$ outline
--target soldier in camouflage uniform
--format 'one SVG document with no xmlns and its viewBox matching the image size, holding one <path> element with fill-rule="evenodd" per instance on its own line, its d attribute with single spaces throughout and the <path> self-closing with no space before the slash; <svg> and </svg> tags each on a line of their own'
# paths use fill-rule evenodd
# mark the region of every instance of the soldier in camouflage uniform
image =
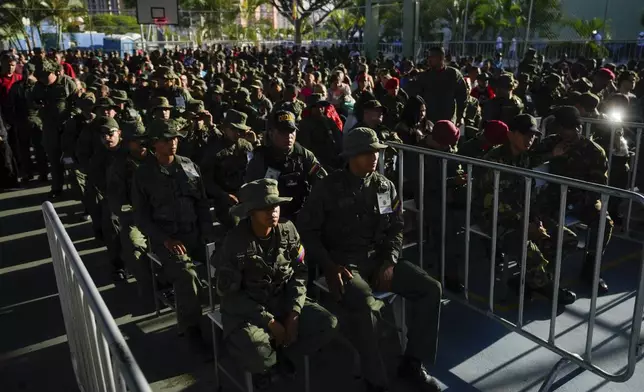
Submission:
<svg viewBox="0 0 644 392">
<path fill-rule="evenodd" d="M 96 115 L 92 111 L 96 99 L 92 93 L 84 93 L 81 98 L 77 100 L 76 105 L 80 112 L 67 121 L 61 139 L 61 146 L 63 154 L 63 162 L 73 166 L 75 180 L 75 184 L 78 190 L 78 200 L 85 202 L 87 166 L 81 166 L 76 155 L 76 148 L 77 142 L 84 128 L 89 127 L 91 122 L 95 119 Z"/>
<path fill-rule="evenodd" d="M 18 154 L 21 169 L 27 178 L 31 178 L 35 170 L 39 175 L 40 181 L 46 181 L 48 172 L 47 159 L 42 143 L 42 121 L 38 114 L 40 107 L 34 96 L 34 91 L 37 84 L 37 80 L 34 74 L 36 69 L 35 65 L 29 63 L 24 65 L 23 72 L 23 80 L 14 83 L 9 93 L 9 97 L 12 117 L 12 122 L 17 129 L 19 149 Z M 33 145 L 36 163 L 34 167 L 32 162 L 30 149 Z"/>
<path fill-rule="evenodd" d="M 243 218 L 239 225 L 229 232 L 222 247 L 215 255 L 217 293 L 222 297 L 221 306 L 225 343 L 234 359 L 253 375 L 255 385 L 260 391 L 270 386 L 271 370 L 277 367 L 290 372 L 294 370 L 292 361 L 297 358 L 316 351 L 325 345 L 333 338 L 338 320 L 320 305 L 306 299 L 307 266 L 305 262 L 305 252 L 294 224 L 290 221 L 280 222 L 280 205 L 291 201 L 291 197 L 280 197 L 277 182 L 271 179 L 262 179 L 245 184 L 239 192 L 239 204 L 233 208 L 233 212 Z"/>
<path fill-rule="evenodd" d="M 595 142 L 581 135 L 581 118 L 578 109 L 572 106 L 562 106 L 554 112 L 557 133 L 542 140 L 534 149 L 534 154 L 538 156 L 541 161 L 549 161 L 549 173 L 607 186 L 608 180 L 607 176 L 608 162 L 605 151 Z M 592 285 L 594 266 L 600 219 L 601 202 L 598 194 L 578 189 L 569 188 L 567 198 L 568 212 L 588 226 L 590 232 L 585 261 L 582 271 L 581 276 L 585 283 Z M 547 189 L 540 203 L 544 211 L 559 203 L 559 187 L 551 187 L 554 189 Z M 611 237 L 613 226 L 613 220 L 607 214 L 605 231 L 603 241 L 604 252 Z M 608 292 L 608 285 L 600 278 L 598 289 L 601 294 Z"/>
<path fill-rule="evenodd" d="M 108 169 L 113 162 L 127 154 L 127 150 L 121 140 L 121 132 L 119 124 L 112 117 L 101 117 L 96 120 L 97 131 L 104 146 L 97 149 L 91 157 L 87 173 L 87 186 L 95 188 L 101 212 L 101 222 L 103 238 L 107 248 L 108 257 L 112 268 L 113 278 L 116 282 L 127 280 L 127 275 L 123 261 L 121 257 L 120 227 L 117 215 L 111 212 L 107 197 L 107 175 Z"/>
<path fill-rule="evenodd" d="M 354 128 L 364 127 L 369 128 L 375 131 L 378 137 L 381 142 L 391 142 L 402 143 L 402 141 L 395 132 L 392 131 L 383 124 L 383 117 L 388 108 L 383 107 L 379 101 L 375 100 L 366 101 L 362 106 L 362 112 L 358 122 Z M 395 171 L 394 158 L 397 154 L 397 150 L 391 147 L 387 147 L 385 153 L 385 176 L 396 183 L 398 179 Z M 343 135 L 346 139 L 347 134 Z"/>
<path fill-rule="evenodd" d="M 266 119 L 269 114 L 273 109 L 273 105 L 269 99 L 263 94 L 263 85 L 259 82 L 253 82 L 249 87 L 250 94 L 251 100 L 251 104 L 257 111 L 262 118 Z"/>
<path fill-rule="evenodd" d="M 150 108 L 147 113 L 147 118 L 148 122 L 156 119 L 169 120 L 172 116 L 172 112 L 174 107 L 171 105 L 166 97 L 156 97 L 151 99 Z"/>
<path fill-rule="evenodd" d="M 384 303 L 373 297 L 373 291 L 391 291 L 406 298 L 413 318 L 407 320 L 409 331 L 407 348 L 398 371 L 399 376 L 405 378 L 421 391 L 440 391 L 439 384 L 425 371 L 423 360 L 434 361 L 437 346 L 441 291 L 440 284 L 415 265 L 401 259 L 404 226 L 400 201 L 393 183 L 377 172 L 378 154 L 387 147 L 381 143 L 373 130 L 366 128 L 355 128 L 345 138 L 342 156 L 349 160 L 347 168 L 332 173 L 318 183 L 305 203 L 298 218 L 298 227 L 309 254 L 323 270 L 331 293 L 347 313 L 347 319 L 354 332 L 352 342 L 360 354 L 363 374 L 369 391 L 385 391 L 387 383 L 386 371 L 378 348 L 377 316 Z"/>
<path fill-rule="evenodd" d="M 134 174 L 139 166 L 147 159 L 154 159 L 148 155 L 148 150 L 145 144 L 147 140 L 147 133 L 141 122 L 123 124 L 122 135 L 123 141 L 129 153 L 117 156 L 114 161 L 108 169 L 107 180 L 107 198 L 111 213 L 118 217 L 120 228 L 120 239 L 122 251 L 121 257 L 128 271 L 132 273 L 137 280 L 139 299 L 143 309 L 151 309 L 153 305 L 151 273 L 147 256 L 148 245 L 145 236 L 135 224 L 132 197 L 132 186 Z"/>
<path fill-rule="evenodd" d="M 290 84 L 286 86 L 283 94 L 284 98 L 283 100 L 275 104 L 273 111 L 283 110 L 292 112 L 295 116 L 298 123 L 302 118 L 302 113 L 306 107 L 305 103 L 297 98 L 299 94 L 299 89 L 296 85 Z"/>
<path fill-rule="evenodd" d="M 178 86 L 176 81 L 177 77 L 173 70 L 169 67 L 161 66 L 154 71 L 153 78 L 157 79 L 160 86 L 152 91 L 152 97 L 165 97 L 174 107 L 174 112 L 175 116 L 178 115 L 184 111 L 188 102 L 192 101 L 192 98 L 188 90 L 182 87 Z"/>
<path fill-rule="evenodd" d="M 502 173 L 499 183 L 498 218 L 497 222 L 498 244 L 501 250 L 515 257 L 520 257 L 523 247 L 527 247 L 526 268 L 526 295 L 536 292 L 551 299 L 553 291 L 552 277 L 548 270 L 549 260 L 553 260 L 556 250 L 556 239 L 551 238 L 548 230 L 543 225 L 549 223 L 534 207 L 531 211 L 527 244 L 523 244 L 524 178 Z M 516 117 L 511 124 L 507 142 L 489 151 L 483 158 L 489 161 L 527 169 L 535 167 L 538 163 L 529 151 L 536 136 L 542 133 L 537 129 L 536 121 L 531 115 L 523 114 Z M 477 196 L 479 203 L 473 211 L 479 210 L 483 213 L 477 218 L 486 232 L 492 232 L 494 193 L 494 172 L 490 170 L 476 178 Z M 574 292 L 560 287 L 558 299 L 560 304 L 571 304 L 577 299 Z M 574 233 L 565 229 L 566 242 L 572 242 L 567 238 L 575 238 Z M 555 225 L 551 231 L 557 232 Z M 516 287 L 517 283 L 513 280 L 512 284 Z"/>
<path fill-rule="evenodd" d="M 518 86 L 512 74 L 504 74 L 499 76 L 495 84 L 496 90 L 496 96 L 484 105 L 482 113 L 482 121 L 499 120 L 507 124 L 512 122 L 515 116 L 523 112 L 523 104 L 518 96 L 514 95 L 513 90 Z"/>
<path fill-rule="evenodd" d="M 400 93 L 400 82 L 398 78 L 391 78 L 386 82 L 385 87 L 387 94 L 384 95 L 381 100 L 382 105 L 387 109 L 386 115 L 384 117 L 383 124 L 392 129 L 396 126 L 400 119 L 406 100 Z"/>
<path fill-rule="evenodd" d="M 222 135 L 215 125 L 211 114 L 205 110 L 203 101 L 195 100 L 187 104 L 184 115 L 187 120 L 187 125 L 183 131 L 186 134 L 179 145 L 179 155 L 188 157 L 195 162 L 202 162 L 205 149 L 210 138 L 220 138 Z"/>
<path fill-rule="evenodd" d="M 232 109 L 226 113 L 225 121 L 222 127 L 223 136 L 209 139 L 201 166 L 203 171 L 205 188 L 208 196 L 213 199 L 218 220 L 226 227 L 231 227 L 236 224 L 235 220 L 229 213 L 230 208 L 238 202 L 236 195 L 243 183 L 247 165 L 252 157 L 253 146 L 243 137 L 251 130 L 246 124 L 247 118 L 246 114 Z"/>
<path fill-rule="evenodd" d="M 465 106 L 464 118 L 464 122 L 466 129 L 469 127 L 474 128 L 478 130 L 481 123 L 482 117 L 481 107 L 479 101 L 475 98 L 469 95 L 468 95 Z M 465 136 L 465 140 L 469 140 L 475 135 L 469 135 L 466 130 Z"/>
<path fill-rule="evenodd" d="M 35 72 L 39 82 L 33 88 L 33 101 L 40 105 L 39 117 L 42 121 L 43 131 L 43 145 L 49 161 L 52 178 L 51 190 L 48 197 L 57 198 L 63 190 L 64 178 L 64 168 L 61 160 L 62 156 L 61 141 L 62 126 L 69 116 L 76 94 L 77 87 L 73 79 L 61 73 L 59 65 L 45 58 Z"/>
<path fill-rule="evenodd" d="M 294 221 L 303 204 L 308 196 L 313 185 L 319 180 L 328 175 L 311 151 L 304 148 L 296 142 L 296 136 L 299 130 L 295 123 L 295 117 L 293 113 L 286 111 L 278 111 L 273 114 L 267 143 L 254 150 L 253 157 L 248 165 L 244 182 L 248 182 L 264 178 L 276 179 L 281 195 L 292 198 L 291 202 L 281 205 L 281 217 Z"/>
<path fill-rule="evenodd" d="M 199 169 L 192 161 L 184 157 L 176 155 L 178 140 L 181 136 L 174 121 L 156 121 L 150 129 L 150 144 L 156 158 L 144 161 L 135 171 L 132 187 L 132 206 L 134 210 L 134 222 L 141 232 L 149 238 L 151 251 L 162 260 L 164 274 L 174 286 L 177 309 L 178 330 L 185 333 L 191 342 L 200 348 L 203 341 L 199 324 L 201 309 L 197 289 L 201 285 L 194 268 L 193 260 L 204 261 L 203 245 L 212 240 L 212 221 Z"/>
</svg>

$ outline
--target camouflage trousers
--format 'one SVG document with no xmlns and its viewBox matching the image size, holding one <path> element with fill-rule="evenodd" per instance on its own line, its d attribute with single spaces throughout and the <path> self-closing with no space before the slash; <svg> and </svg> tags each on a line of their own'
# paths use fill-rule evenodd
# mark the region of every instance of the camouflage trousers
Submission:
<svg viewBox="0 0 644 392">
<path fill-rule="evenodd" d="M 557 222 L 549 218 L 542 222 L 546 233 L 538 233 L 529 229 L 527 243 L 523 243 L 523 219 L 500 219 L 497 228 L 498 241 L 497 246 L 503 252 L 517 258 L 519 264 L 524 245 L 526 250 L 526 284 L 532 288 L 542 287 L 552 282 L 552 275 L 550 271 L 550 263 L 556 259 L 556 251 L 558 228 Z M 564 226 L 562 244 L 562 259 L 577 246 L 577 235 Z M 491 224 L 486 224 L 488 231 L 491 234 Z"/>
<path fill-rule="evenodd" d="M 243 322 L 239 327 L 228 332 L 225 342 L 226 347 L 233 358 L 246 370 L 254 374 L 263 373 L 272 367 L 277 363 L 278 351 L 273 344 L 273 340 L 266 326 L 258 326 Z M 294 344 L 282 349 L 281 353 L 295 363 L 305 355 L 316 352 L 333 339 L 337 326 L 337 318 L 321 306 L 307 300 L 299 317 L 298 336 L 297 340 Z M 281 309 L 269 309 L 275 316 L 278 321 L 283 321 L 288 314 L 285 310 L 290 306 L 282 306 Z M 227 322 L 226 314 L 224 315 L 224 326 Z"/>
<path fill-rule="evenodd" d="M 205 250 L 198 237 L 197 231 L 182 234 L 178 233 L 169 235 L 173 239 L 181 241 L 188 251 L 186 255 L 177 255 L 173 254 L 160 242 L 151 241 L 150 245 L 151 249 L 161 260 L 164 275 L 173 286 L 175 293 L 177 318 L 179 331 L 183 332 L 189 327 L 193 327 L 198 325 L 201 315 L 201 307 L 199 297 L 200 282 L 197 276 L 192 260 L 205 261 Z"/>
</svg>

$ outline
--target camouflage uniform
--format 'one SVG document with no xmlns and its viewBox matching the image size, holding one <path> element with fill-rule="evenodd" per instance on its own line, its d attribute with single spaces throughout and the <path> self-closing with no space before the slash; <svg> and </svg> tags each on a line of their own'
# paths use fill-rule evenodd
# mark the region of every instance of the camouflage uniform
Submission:
<svg viewBox="0 0 644 392">
<path fill-rule="evenodd" d="M 150 239 L 150 248 L 162 261 L 164 275 L 173 283 L 177 305 L 177 317 L 180 330 L 197 327 L 201 314 L 201 310 L 197 289 L 200 284 L 196 274 L 192 260 L 203 261 L 205 256 L 203 249 L 204 243 L 212 238 L 212 222 L 207 199 L 204 191 L 199 168 L 187 158 L 175 155 L 173 162 L 167 166 L 159 164 L 157 160 L 151 159 L 141 164 L 135 171 L 132 187 L 132 202 L 135 225 Z M 175 125 L 171 122 L 158 121 L 151 130 L 150 139 L 180 137 Z M 181 241 L 187 250 L 187 254 L 179 255 L 172 253 L 164 246 L 164 242 L 171 239 Z"/>
<path fill-rule="evenodd" d="M 62 155 L 61 140 L 62 126 L 69 116 L 76 95 L 77 87 L 75 82 L 69 77 L 65 75 L 58 75 L 55 82 L 47 86 L 41 83 L 37 83 L 33 91 L 33 98 L 35 102 L 42 104 L 39 112 L 39 116 L 42 121 L 43 131 L 43 145 L 49 161 L 52 178 L 52 183 L 51 187 L 52 193 L 57 193 L 62 191 L 64 182 L 64 169 L 61 159 Z M 44 60 L 42 64 L 37 71 L 37 75 L 48 75 L 58 72 L 58 65 L 48 60 Z"/>
<path fill-rule="evenodd" d="M 208 125 L 204 123 L 197 127 L 197 123 L 193 122 L 195 118 L 200 116 L 204 113 L 205 109 L 203 101 L 196 100 L 187 104 L 186 113 L 188 120 L 187 126 L 183 130 L 185 135 L 178 147 L 178 154 L 189 158 L 195 162 L 202 162 L 205 150 L 209 140 L 213 138 L 220 138 L 222 135 L 215 125 Z"/>
<path fill-rule="evenodd" d="M 406 298 L 415 317 L 408 319 L 409 334 L 405 358 L 435 360 L 440 311 L 441 286 L 419 268 L 406 261 L 400 260 L 404 227 L 400 201 L 393 183 L 375 171 L 360 179 L 346 168 L 332 173 L 315 186 L 298 217 L 298 226 L 309 255 L 327 272 L 337 265 L 346 266 L 354 277 L 345 283 L 341 304 L 354 332 L 352 342 L 360 354 L 363 374 L 366 380 L 373 385 L 386 386 L 386 373 L 378 347 L 379 337 L 376 328 L 377 315 L 384 304 L 373 296 L 381 272 L 393 265 L 392 291 Z M 362 153 L 385 148 L 372 130 L 365 128 L 355 128 L 345 138 L 343 154 L 347 159 Z"/>
<path fill-rule="evenodd" d="M 201 167 L 203 171 L 205 188 L 208 197 L 213 199 L 218 220 L 224 225 L 229 227 L 234 226 L 235 220 L 230 216 L 229 211 L 232 204 L 228 194 L 236 195 L 243 184 L 247 165 L 252 157 L 253 146 L 247 140 L 240 138 L 236 141 L 230 141 L 226 136 L 210 139 L 206 147 Z M 247 132 L 250 128 L 246 126 L 247 116 L 243 113 L 233 110 L 228 110 L 224 127 L 234 127 Z"/>
<path fill-rule="evenodd" d="M 116 157 L 108 170 L 107 177 L 107 199 L 111 213 L 118 217 L 120 228 L 120 239 L 122 251 L 121 257 L 126 267 L 136 278 L 138 285 L 139 298 L 150 304 L 152 291 L 151 273 L 147 256 L 148 244 L 145 236 L 135 224 L 132 197 L 132 186 L 134 175 L 137 169 L 144 161 L 130 154 L 124 154 Z M 138 123 L 134 126 L 130 125 L 122 126 L 123 141 L 137 140 L 142 142 L 147 136 L 142 124 Z M 154 160 L 149 155 L 146 160 Z"/>
<path fill-rule="evenodd" d="M 294 221 L 297 215 L 315 183 L 326 176 L 326 172 L 313 154 L 308 150 L 296 143 L 291 151 L 285 152 L 276 149 L 269 144 L 256 149 L 251 160 L 248 165 L 244 182 L 248 182 L 264 178 L 272 178 L 277 180 L 280 194 L 294 199 L 281 207 L 281 216 Z"/>
<path fill-rule="evenodd" d="M 306 299 L 307 266 L 304 261 L 304 251 L 296 228 L 292 222 L 279 223 L 272 231 L 268 240 L 258 239 L 251 227 L 250 219 L 243 219 L 240 224 L 229 232 L 222 247 L 215 256 L 217 291 L 222 298 L 221 305 L 225 342 L 230 353 L 243 368 L 254 374 L 262 374 L 275 365 L 278 359 L 277 350 L 290 358 L 295 358 L 318 350 L 332 339 L 337 323 L 336 318 L 322 307 Z M 278 197 L 277 184 L 273 179 L 248 183 L 240 193 L 240 205 L 236 208 L 255 209 L 267 206 L 267 201 L 276 204 L 290 199 Z M 291 346 L 275 349 L 267 324 L 273 320 L 281 322 L 292 312 L 299 313 L 298 339 Z"/>
<path fill-rule="evenodd" d="M 187 104 L 193 99 L 188 90 L 177 86 L 173 86 L 169 88 L 157 88 L 152 91 L 151 97 L 165 97 L 174 106 L 173 113 L 176 117 L 177 116 L 184 112 Z M 155 71 L 153 77 L 163 79 L 175 79 L 176 75 L 170 68 L 161 66 Z"/>
<path fill-rule="evenodd" d="M 95 189 L 98 199 L 101 212 L 101 222 L 103 238 L 106 244 L 108 256 L 114 272 L 117 272 L 125 267 L 121 258 L 120 225 L 119 226 L 118 216 L 111 212 L 107 197 L 107 175 L 108 169 L 113 162 L 128 153 L 122 142 L 114 149 L 110 150 L 104 146 L 96 150 L 90 161 L 87 173 L 87 186 Z M 101 136 L 105 133 L 111 134 L 118 131 L 120 128 L 118 124 L 114 119 L 106 117 L 102 117 L 98 119 L 98 127 L 97 131 Z"/>
</svg>

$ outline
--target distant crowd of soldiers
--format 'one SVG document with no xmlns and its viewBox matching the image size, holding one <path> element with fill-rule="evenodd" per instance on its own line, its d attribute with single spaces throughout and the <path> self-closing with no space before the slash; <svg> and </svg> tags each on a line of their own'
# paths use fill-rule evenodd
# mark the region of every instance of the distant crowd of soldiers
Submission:
<svg viewBox="0 0 644 392">
<path fill-rule="evenodd" d="M 203 354 L 199 277 L 194 262 L 208 259 L 216 271 L 216 291 L 220 295 L 226 345 L 261 390 L 270 386 L 275 374 L 293 374 L 292 358 L 316 351 L 333 337 L 338 323 L 336 316 L 306 296 L 320 271 L 341 311 L 338 317 L 350 321 L 367 391 L 386 391 L 388 382 L 378 347 L 377 318 L 383 303 L 373 297 L 373 291 L 390 291 L 405 297 L 414 311 L 408 321 L 409 342 L 397 373 L 421 391 L 439 391 L 441 385 L 429 375 L 422 363 L 436 358 L 442 287 L 429 273 L 401 258 L 404 226 L 402 203 L 405 197 L 419 201 L 418 154 L 404 155 L 404 195 L 398 195 L 397 152 L 390 141 L 531 169 L 547 163 L 552 174 L 608 185 L 608 151 L 612 151 L 610 185 L 627 188 L 633 131 L 622 127 L 612 138 L 613 125 L 593 125 L 589 138 L 582 133 L 582 118 L 641 120 L 644 106 L 644 63 L 605 64 L 593 59 L 561 59 L 552 65 L 530 48 L 515 70 L 503 70 L 503 62 L 470 57 L 455 59 L 438 47 L 430 49 L 422 62 L 381 56 L 368 60 L 347 47 L 262 49 L 215 46 L 206 50 L 182 49 L 119 54 L 74 50 L 17 54 L 11 51 L 0 55 L 0 188 L 10 189 L 37 181 L 51 181 L 50 200 L 71 197 L 81 201 L 96 238 L 105 243 L 115 282 L 136 277 L 143 309 L 152 307 L 152 273 L 146 253 L 153 252 L 162 262 L 161 284 L 173 286 L 180 332 Z M 553 280 L 549 265 L 556 255 L 559 189 L 545 189 L 531 203 L 527 244 L 523 242 L 523 179 L 505 175 L 499 180 L 498 221 L 499 249 L 516 257 L 526 248 L 526 292 L 553 296 Z M 445 290 L 463 291 L 459 270 L 461 246 L 456 242 L 462 230 L 467 176 L 457 159 L 448 161 L 446 200 L 442 200 L 440 159 L 425 157 L 424 210 L 431 234 L 446 251 Z M 613 226 L 621 221 L 618 206 L 609 204 L 604 238 L 598 239 L 601 202 L 596 194 L 570 189 L 567 206 L 591 231 L 581 278 L 591 285 L 597 241 L 608 244 Z M 486 230 L 492 230 L 495 176 L 477 167 L 473 173 L 473 218 Z M 576 233 L 564 227 L 564 252 L 576 247 Z M 577 294 L 561 287 L 558 299 L 561 304 L 573 304 Z M 441 205 L 448 205 L 445 243 L 441 243 Z M 204 244 L 217 241 L 215 255 L 205 255 Z M 384 176 L 377 171 L 379 154 L 384 154 Z M 608 291 L 607 283 L 599 279 L 600 294 Z M 212 222 L 217 221 L 225 233 L 218 233 Z M 65 182 L 72 190 L 63 192 Z"/>
</svg>

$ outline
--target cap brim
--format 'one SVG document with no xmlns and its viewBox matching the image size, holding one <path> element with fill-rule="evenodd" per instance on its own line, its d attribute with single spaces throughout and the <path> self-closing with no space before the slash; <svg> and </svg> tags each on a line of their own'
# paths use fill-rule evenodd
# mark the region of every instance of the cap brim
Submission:
<svg viewBox="0 0 644 392">
<path fill-rule="evenodd" d="M 541 135 L 543 134 L 541 130 L 536 127 L 529 127 L 531 128 L 517 130 L 519 133 L 526 134 L 532 134 Z"/>
<path fill-rule="evenodd" d="M 173 109 L 173 106 L 167 105 L 160 105 L 158 106 L 157 106 L 153 109 Z"/>
<path fill-rule="evenodd" d="M 283 132 L 290 133 L 294 131 L 299 131 L 299 128 L 294 124 L 279 124 L 274 128 L 280 132 Z"/>
<path fill-rule="evenodd" d="M 369 145 L 364 148 L 340 152 L 340 156 L 347 158 L 355 156 L 361 154 L 369 152 L 379 151 L 388 148 L 388 146 L 384 144 L 377 142 Z"/>
<path fill-rule="evenodd" d="M 251 211 L 265 208 L 271 206 L 277 205 L 285 203 L 292 201 L 293 197 L 283 197 L 275 196 L 271 195 L 264 198 L 264 200 L 260 203 L 240 203 L 233 206 L 230 210 L 230 214 L 236 216 L 243 218 L 247 216 Z"/>
<path fill-rule="evenodd" d="M 239 130 L 248 131 L 252 128 L 248 126 L 247 125 L 231 123 L 226 123 L 223 125 L 227 125 Z"/>
<path fill-rule="evenodd" d="M 308 105 L 308 108 L 312 108 L 318 106 L 330 106 L 331 104 L 331 103 L 325 100 L 322 100 Z"/>
</svg>

